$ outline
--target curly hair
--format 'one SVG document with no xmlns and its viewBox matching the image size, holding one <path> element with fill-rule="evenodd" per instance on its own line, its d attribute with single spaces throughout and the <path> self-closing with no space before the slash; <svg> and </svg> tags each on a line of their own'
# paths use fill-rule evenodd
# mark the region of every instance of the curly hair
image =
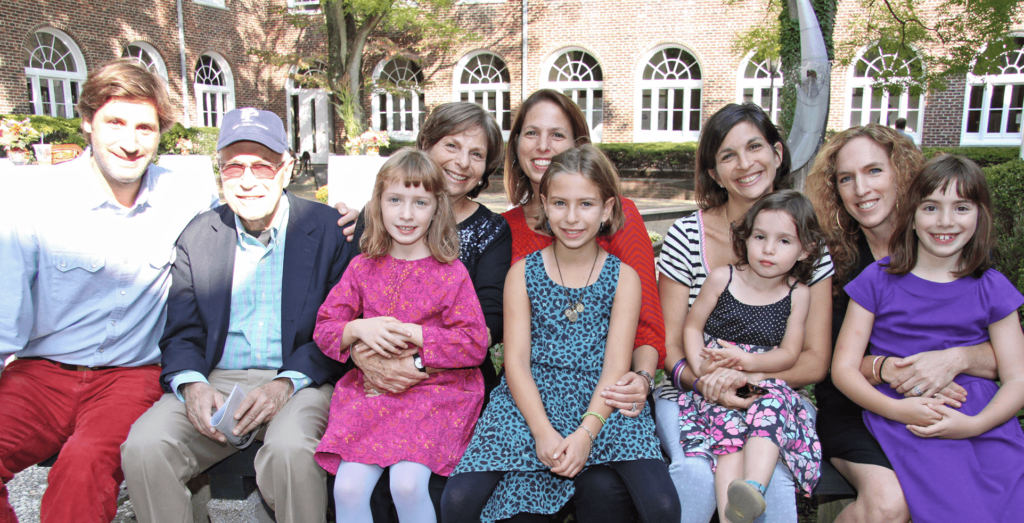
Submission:
<svg viewBox="0 0 1024 523">
<path fill-rule="evenodd" d="M 701 210 L 708 210 L 725 204 L 728 200 L 728 192 L 718 182 L 711 173 L 717 166 L 716 155 L 729 132 L 739 123 L 746 122 L 756 127 L 771 147 L 781 143 L 783 151 L 780 164 L 776 169 L 772 190 L 777 190 L 788 186 L 791 164 L 791 157 L 789 148 L 779 131 L 762 108 L 755 104 L 749 102 L 741 104 L 730 103 L 713 114 L 704 125 L 700 135 L 697 152 L 695 174 L 695 197 Z"/>
<path fill-rule="evenodd" d="M 577 105 L 569 98 L 560 92 L 550 89 L 541 89 L 530 95 L 521 105 L 512 124 L 504 158 L 504 188 L 509 202 L 513 205 L 524 205 L 530 202 L 534 197 L 532 185 L 518 162 L 518 143 L 527 113 L 535 106 L 545 101 L 550 102 L 560 107 L 570 124 L 575 146 L 579 146 L 590 143 L 590 131 L 584 115 Z"/>
<path fill-rule="evenodd" d="M 580 147 L 571 148 L 553 157 L 550 165 L 542 178 L 538 190 L 541 195 L 548 197 L 550 186 L 556 176 L 565 173 L 578 173 L 598 187 L 602 203 L 609 198 L 615 198 L 612 212 L 607 222 L 601 224 L 598 236 L 612 236 L 625 224 L 625 216 L 622 206 L 622 197 L 619 177 L 613 164 L 601 150 L 589 143 Z M 548 233 L 548 219 L 543 208 L 536 229 L 541 232 Z"/>
<path fill-rule="evenodd" d="M 747 241 L 752 234 L 756 217 L 760 212 L 768 210 L 780 210 L 789 214 L 793 219 L 801 246 L 809 255 L 798 261 L 790 271 L 791 275 L 804 284 L 809 283 L 824 246 L 824 236 L 816 218 L 814 208 L 809 200 L 796 190 L 783 189 L 764 196 L 751 207 L 741 220 L 732 225 L 733 248 L 736 266 L 741 267 L 749 263 Z"/>
<path fill-rule="evenodd" d="M 451 204 L 444 175 L 440 167 L 429 156 L 426 152 L 408 147 L 403 147 L 392 155 L 381 168 L 376 178 L 372 197 L 367 203 L 365 209 L 366 227 L 359 244 L 361 252 L 370 259 L 386 255 L 390 252 L 393 240 L 385 228 L 382 212 L 381 198 L 385 189 L 393 183 L 401 182 L 406 186 L 422 187 L 436 199 L 436 209 L 424 240 L 434 258 L 443 263 L 448 263 L 458 258 L 459 252 L 459 239 L 455 216 Z"/>
<path fill-rule="evenodd" d="M 903 201 L 912 180 L 920 173 L 925 158 L 912 142 L 901 136 L 893 129 L 873 123 L 864 126 L 856 126 L 834 135 L 822 148 L 817 155 L 806 181 L 806 192 L 814 206 L 819 222 L 824 230 L 825 238 L 836 272 L 833 281 L 833 296 L 844 296 L 843 287 L 860 262 L 858 244 L 863 235 L 858 222 L 846 211 L 839 193 L 836 178 L 838 154 L 843 147 L 856 138 L 867 137 L 887 151 L 894 175 L 897 201 Z"/>
<path fill-rule="evenodd" d="M 461 133 L 478 126 L 484 133 L 487 144 L 487 151 L 484 171 L 480 183 L 466 194 L 469 199 L 476 198 L 481 192 L 489 187 L 490 177 L 501 164 L 503 152 L 503 140 L 500 128 L 492 115 L 479 105 L 471 102 L 449 102 L 438 106 L 432 110 L 422 125 L 415 146 L 424 152 L 430 149 L 445 137 Z"/>
</svg>

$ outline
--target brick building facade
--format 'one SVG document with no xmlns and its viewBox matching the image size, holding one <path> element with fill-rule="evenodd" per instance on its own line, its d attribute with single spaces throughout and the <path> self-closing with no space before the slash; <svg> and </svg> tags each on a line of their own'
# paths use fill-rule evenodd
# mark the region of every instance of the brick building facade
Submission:
<svg viewBox="0 0 1024 523">
<path fill-rule="evenodd" d="M 768 65 L 754 63 L 730 50 L 735 33 L 768 21 L 763 2 L 736 2 L 728 5 L 721 0 L 532 0 L 462 0 L 451 15 L 480 37 L 445 57 L 434 57 L 423 67 L 403 58 L 365 57 L 364 70 L 370 80 L 383 78 L 421 85 L 409 93 L 368 91 L 364 100 L 371 127 L 388 130 L 396 140 L 412 140 L 426 111 L 440 103 L 461 99 L 485 104 L 506 131 L 524 94 L 546 86 L 569 93 L 585 111 L 595 138 L 606 142 L 695 141 L 705 119 L 724 104 L 747 99 L 769 106 L 782 77 L 771 80 Z M 282 52 L 323 47 L 316 32 L 300 33 L 283 22 L 272 7 L 315 8 L 310 0 L 169 0 L 141 1 L 0 0 L 0 26 L 8 36 L 0 42 L 0 113 L 70 114 L 84 73 L 115 57 L 138 56 L 165 75 L 182 123 L 215 126 L 226 108 L 249 105 L 264 107 L 285 116 L 299 151 L 315 149 L 324 155 L 339 133 L 325 95 L 294 85 L 286 68 L 265 65 L 249 52 L 254 49 Z M 1018 145 L 1024 94 L 1024 53 L 1012 53 L 997 75 L 953 81 L 947 90 L 922 96 L 891 97 L 871 90 L 871 74 L 886 65 L 914 67 L 914 57 L 882 57 L 866 41 L 853 65 L 833 69 L 828 128 L 838 130 L 860 122 L 907 118 L 909 130 L 923 145 Z M 839 2 L 835 41 L 846 39 L 857 3 Z"/>
</svg>

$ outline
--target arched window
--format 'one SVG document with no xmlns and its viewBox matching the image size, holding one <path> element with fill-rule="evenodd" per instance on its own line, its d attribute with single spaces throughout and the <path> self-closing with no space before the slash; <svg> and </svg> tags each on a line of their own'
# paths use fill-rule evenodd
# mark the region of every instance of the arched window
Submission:
<svg viewBox="0 0 1024 523">
<path fill-rule="evenodd" d="M 196 65 L 194 88 L 196 99 L 197 112 L 200 125 L 210 127 L 219 127 L 223 115 L 234 108 L 233 78 L 227 62 L 219 55 L 215 53 L 208 53 L 201 56 Z"/>
<path fill-rule="evenodd" d="M 458 64 L 454 74 L 456 100 L 477 103 L 494 116 L 507 140 L 511 124 L 510 75 L 504 61 L 494 54 L 485 52 L 466 55 Z"/>
<path fill-rule="evenodd" d="M 168 80 L 168 75 L 165 63 L 157 50 L 151 45 L 145 42 L 138 41 L 130 44 L 125 47 L 122 53 L 122 58 L 132 58 L 138 61 L 150 71 L 159 75 L 166 81 Z"/>
<path fill-rule="evenodd" d="M 920 57 L 908 52 L 898 55 L 887 53 L 878 46 L 873 44 L 863 50 L 850 69 L 848 118 L 849 126 L 865 125 L 872 122 L 893 127 L 898 117 L 907 119 L 906 133 L 912 136 L 916 143 L 921 144 L 921 125 L 923 121 L 923 94 L 910 94 L 906 89 L 899 95 L 893 94 L 883 87 L 875 84 L 882 78 L 892 80 L 920 75 L 922 67 Z"/>
<path fill-rule="evenodd" d="M 26 46 L 25 73 L 27 80 L 27 89 L 33 114 L 42 114 L 52 116 L 71 118 L 77 116 L 76 108 L 81 84 L 85 81 L 87 74 L 84 57 L 78 47 L 66 33 L 52 28 L 42 28 L 34 33 Z"/>
<path fill-rule="evenodd" d="M 403 57 L 396 57 L 377 66 L 373 76 L 376 87 L 371 102 L 371 124 L 374 129 L 388 131 L 389 136 L 397 140 L 408 141 L 414 140 L 425 117 L 425 97 L 421 89 L 424 79 L 421 68 L 413 62 Z"/>
<path fill-rule="evenodd" d="M 591 141 L 600 142 L 603 126 L 603 76 L 601 68 L 595 57 L 582 49 L 568 49 L 554 55 L 546 63 L 546 72 L 542 86 L 560 91 L 572 99 L 583 112 L 591 132 Z"/>
<path fill-rule="evenodd" d="M 961 141 L 961 145 L 979 144 L 992 145 L 1020 145 L 1021 137 L 1022 109 L 1024 111 L 1024 37 L 1019 36 L 1014 38 L 998 62 L 981 76 L 968 75 L 968 81 Z"/>
<path fill-rule="evenodd" d="M 634 125 L 634 136 L 636 141 L 696 141 L 699 135 L 701 120 L 701 99 L 702 79 L 700 66 L 695 57 L 680 46 L 664 46 L 654 50 L 646 56 L 637 81 L 637 107 Z"/>
<path fill-rule="evenodd" d="M 737 103 L 751 102 L 761 106 L 770 117 L 772 121 L 778 124 L 779 111 L 779 97 L 783 83 L 780 60 L 767 60 L 755 61 L 751 54 L 741 63 L 737 85 Z"/>
</svg>

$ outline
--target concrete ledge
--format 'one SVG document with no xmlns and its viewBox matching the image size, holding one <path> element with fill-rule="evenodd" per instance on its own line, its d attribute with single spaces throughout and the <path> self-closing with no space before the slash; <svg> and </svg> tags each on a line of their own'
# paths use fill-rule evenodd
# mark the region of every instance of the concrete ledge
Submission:
<svg viewBox="0 0 1024 523">
<path fill-rule="evenodd" d="M 259 491 L 255 490 L 245 500 L 235 500 L 213 499 L 206 504 L 211 523 L 274 523 L 275 519 L 266 512 Z"/>
</svg>

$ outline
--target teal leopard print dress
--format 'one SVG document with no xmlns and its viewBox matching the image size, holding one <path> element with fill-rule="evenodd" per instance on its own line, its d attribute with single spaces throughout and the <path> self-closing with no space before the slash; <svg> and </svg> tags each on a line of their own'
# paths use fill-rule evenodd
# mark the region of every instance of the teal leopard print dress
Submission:
<svg viewBox="0 0 1024 523">
<path fill-rule="evenodd" d="M 550 279 L 545 271 L 541 251 L 526 256 L 525 280 L 532 311 L 531 328 L 531 370 L 551 425 L 565 437 L 576 430 L 589 404 L 601 374 L 612 306 L 621 263 L 617 257 L 609 254 L 595 283 L 584 289 L 563 288 Z M 551 473 L 538 459 L 534 440 L 525 419 L 516 407 L 504 376 L 478 423 L 470 445 L 453 474 L 477 471 L 508 471 L 491 496 L 482 514 L 483 522 L 507 519 L 519 513 L 554 514 L 574 495 L 574 481 Z M 640 416 L 631 419 L 614 412 L 598 435 L 595 448 L 586 465 L 642 459 L 662 459 L 649 406 L 645 406 Z M 570 322 L 563 313 L 568 306 L 565 289 L 573 300 L 582 297 L 585 307 L 577 322 Z"/>
</svg>

